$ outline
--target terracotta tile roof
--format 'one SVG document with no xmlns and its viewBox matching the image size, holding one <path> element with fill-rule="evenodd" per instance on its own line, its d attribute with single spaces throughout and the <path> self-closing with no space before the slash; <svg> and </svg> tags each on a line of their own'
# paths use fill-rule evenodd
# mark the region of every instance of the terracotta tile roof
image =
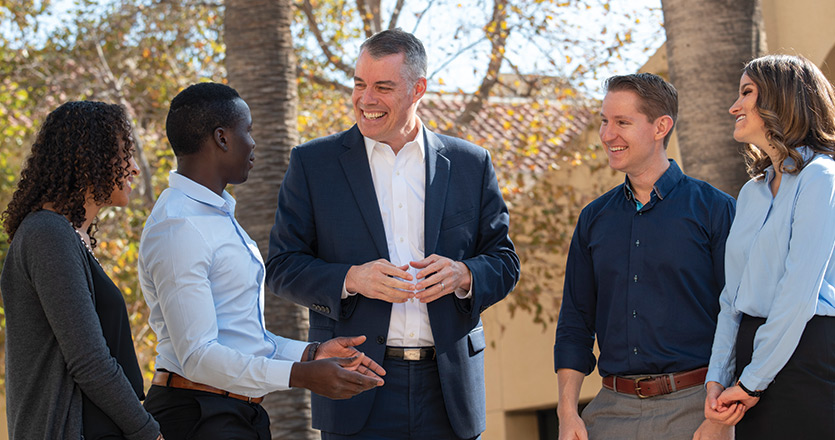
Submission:
<svg viewBox="0 0 835 440">
<path fill-rule="evenodd" d="M 549 98 L 501 98 L 491 97 L 469 125 L 461 130 L 454 128 L 453 122 L 471 97 L 467 95 L 431 94 L 426 93 L 418 109 L 418 114 L 425 125 L 436 131 L 460 137 L 489 149 L 493 155 L 495 165 L 507 171 L 528 171 L 536 173 L 555 167 L 567 155 L 574 154 L 565 150 L 570 141 L 580 135 L 592 121 L 593 113 L 588 104 L 581 104 L 569 99 Z"/>
</svg>

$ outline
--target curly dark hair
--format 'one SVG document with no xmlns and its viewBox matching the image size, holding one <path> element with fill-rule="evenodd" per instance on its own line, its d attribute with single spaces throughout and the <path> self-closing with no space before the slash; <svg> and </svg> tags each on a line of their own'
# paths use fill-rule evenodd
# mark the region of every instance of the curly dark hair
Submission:
<svg viewBox="0 0 835 440">
<path fill-rule="evenodd" d="M 123 108 L 119 105 L 88 101 L 77 101 L 64 103 L 49 114 L 40 129 L 21 173 L 17 187 L 7 208 L 0 216 L 10 241 L 23 220 L 29 213 L 42 209 L 43 205 L 52 202 L 57 212 L 67 217 L 75 228 L 81 227 L 85 219 L 85 203 L 88 191 L 92 192 L 93 199 L 102 204 L 107 204 L 115 187 L 122 188 L 130 174 L 129 163 L 134 143 L 130 123 Z M 95 246 L 94 231 L 92 224 L 89 230 L 92 245 Z"/>
</svg>

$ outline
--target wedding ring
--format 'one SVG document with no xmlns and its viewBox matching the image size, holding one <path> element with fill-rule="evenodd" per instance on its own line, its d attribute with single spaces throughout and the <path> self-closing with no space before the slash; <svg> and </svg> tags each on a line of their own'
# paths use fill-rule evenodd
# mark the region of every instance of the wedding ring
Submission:
<svg viewBox="0 0 835 440">
<path fill-rule="evenodd" d="M 445 288 L 445 284 L 442 282 L 440 282 L 442 288 L 442 292 L 446 290 Z"/>
</svg>

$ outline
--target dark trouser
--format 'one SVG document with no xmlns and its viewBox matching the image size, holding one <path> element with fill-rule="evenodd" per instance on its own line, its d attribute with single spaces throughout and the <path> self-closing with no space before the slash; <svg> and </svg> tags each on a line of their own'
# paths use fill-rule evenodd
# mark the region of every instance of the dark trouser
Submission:
<svg viewBox="0 0 835 440">
<path fill-rule="evenodd" d="M 261 405 L 247 402 L 216 394 L 201 391 L 155 386 L 149 390 L 144 406 L 160 424 L 161 431 L 166 440 L 229 440 L 233 439 L 262 440 L 270 440 L 269 416 Z"/>
<path fill-rule="evenodd" d="M 383 365 L 387 373 L 384 377 L 385 385 L 377 389 L 370 416 L 362 430 L 355 435 L 345 436 L 322 431 L 322 440 L 340 440 L 344 439 L 363 440 L 431 440 L 460 439 L 454 433 L 449 421 L 441 390 L 437 363 L 433 360 L 410 361 L 391 359 L 385 359 Z"/>
<path fill-rule="evenodd" d="M 835 317 L 815 316 L 808 322 L 792 357 L 767 388 L 757 405 L 747 411 L 736 427 L 736 440 L 796 439 L 800 440 L 835 439 Z M 744 368 L 752 361 L 753 343 L 757 328 L 765 322 L 765 318 L 757 318 L 743 315 L 737 338 L 737 378 Z"/>
</svg>

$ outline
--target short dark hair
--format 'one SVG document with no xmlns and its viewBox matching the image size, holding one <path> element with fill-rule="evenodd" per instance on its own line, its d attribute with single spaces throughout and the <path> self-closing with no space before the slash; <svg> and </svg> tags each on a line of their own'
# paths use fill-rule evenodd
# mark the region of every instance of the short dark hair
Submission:
<svg viewBox="0 0 835 440">
<path fill-rule="evenodd" d="M 403 53 L 404 57 L 404 64 L 406 68 L 405 74 L 410 82 L 415 83 L 418 79 L 426 77 L 427 71 L 427 57 L 425 49 L 421 41 L 412 34 L 404 31 L 400 27 L 379 32 L 373 35 L 363 42 L 360 48 L 360 53 L 367 51 L 373 58 L 378 59 L 390 55 Z"/>
<path fill-rule="evenodd" d="M 242 99 L 236 90 L 224 84 L 206 82 L 192 85 L 183 90 L 173 98 L 166 120 L 166 130 L 168 139 L 176 156 L 184 156 L 197 153 L 206 138 L 212 136 L 216 128 L 230 126 L 239 119 L 243 117 L 235 103 L 235 99 Z"/>
<path fill-rule="evenodd" d="M 677 120 L 678 110 L 678 98 L 677 91 L 674 86 L 657 75 L 649 73 L 637 73 L 639 74 L 618 75 L 608 78 L 605 83 L 606 93 L 617 91 L 632 91 L 640 98 L 638 110 L 647 117 L 650 121 L 654 121 L 661 116 L 668 115 L 673 119 L 673 128 Z M 672 128 L 664 139 L 664 146 L 667 146 L 672 135 Z"/>
</svg>

